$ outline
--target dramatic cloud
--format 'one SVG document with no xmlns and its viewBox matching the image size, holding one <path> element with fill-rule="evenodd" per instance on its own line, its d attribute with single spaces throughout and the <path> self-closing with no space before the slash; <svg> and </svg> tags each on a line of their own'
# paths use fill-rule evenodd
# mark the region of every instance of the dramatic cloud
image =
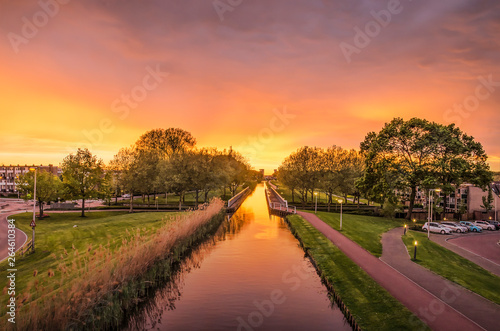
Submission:
<svg viewBox="0 0 500 331">
<path fill-rule="evenodd" d="M 65 154 L 79 146 L 87 146 L 107 160 L 121 147 L 131 144 L 146 130 L 157 127 L 180 127 L 193 133 L 201 146 L 241 147 L 256 168 L 275 169 L 286 155 L 302 145 L 338 145 L 356 149 L 367 132 L 378 130 L 395 116 L 407 118 L 416 116 L 446 124 L 456 122 L 465 131 L 481 141 L 492 158 L 493 167 L 499 169 L 500 77 L 498 32 L 500 28 L 500 3 L 493 1 L 458 0 L 426 1 L 395 0 L 381 1 L 276 0 L 272 1 L 213 1 L 195 0 L 173 1 L 96 1 L 41 0 L 0 2 L 0 62 L 0 104 L 2 111 L 2 163 L 31 162 L 58 163 Z M 279 131 L 270 124 L 278 110 L 294 115 Z M 490 81 L 482 90 L 481 98 L 475 97 L 478 85 Z"/>
</svg>

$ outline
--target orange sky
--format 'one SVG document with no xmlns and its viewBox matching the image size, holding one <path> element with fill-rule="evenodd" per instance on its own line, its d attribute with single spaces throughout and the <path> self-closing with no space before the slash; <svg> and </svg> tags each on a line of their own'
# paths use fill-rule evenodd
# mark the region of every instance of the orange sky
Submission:
<svg viewBox="0 0 500 331">
<path fill-rule="evenodd" d="M 415 116 L 445 124 L 454 122 L 484 145 L 494 170 L 500 170 L 499 124 L 500 86 L 499 54 L 500 6 L 497 2 L 454 0 L 409 2 L 402 0 L 393 13 L 388 11 L 388 1 L 293 1 L 243 2 L 230 10 L 218 13 L 211 1 L 99 1 L 71 2 L 60 0 L 0 2 L 0 62 L 0 104 L 2 119 L 0 163 L 59 163 L 64 156 L 85 145 L 107 162 L 121 147 L 130 145 L 144 132 L 153 128 L 181 127 L 197 137 L 199 146 L 233 147 L 247 156 L 254 167 L 272 171 L 291 152 L 304 145 L 358 147 L 367 132 L 378 130 L 396 115 L 408 119 Z M 361 45 L 356 37 L 356 27 L 370 31 L 369 44 Z M 347 44 L 360 47 L 347 59 L 342 50 Z M 470 102 L 464 111 L 453 107 Z M 479 81 L 479 77 L 493 82 L 487 86 Z M 135 94 L 127 103 L 121 96 Z M 384 24 L 376 23 L 375 16 L 386 20 Z M 391 13 L 389 23 L 383 13 Z"/>
</svg>

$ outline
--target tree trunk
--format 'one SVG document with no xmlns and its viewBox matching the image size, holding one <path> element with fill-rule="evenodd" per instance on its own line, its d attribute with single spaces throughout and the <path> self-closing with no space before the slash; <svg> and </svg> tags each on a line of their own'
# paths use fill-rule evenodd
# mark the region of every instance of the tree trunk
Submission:
<svg viewBox="0 0 500 331">
<path fill-rule="evenodd" d="M 409 200 L 409 205 L 408 212 L 406 218 L 408 220 L 410 220 L 413 211 L 415 198 L 416 196 L 416 185 L 413 185 L 411 188 L 411 192 Z"/>
<path fill-rule="evenodd" d="M 43 202 L 39 200 L 39 215 L 40 213 L 39 218 L 42 219 L 43 217 Z"/>
<path fill-rule="evenodd" d="M 133 191 L 130 195 L 130 206 L 129 213 L 133 213 Z"/>
<path fill-rule="evenodd" d="M 85 200 L 86 199 L 82 198 L 82 206 L 81 217 L 85 217 Z"/>
<path fill-rule="evenodd" d="M 150 206 L 150 195 L 148 192 L 147 197 L 147 202 L 148 200 L 147 205 L 149 209 Z"/>
<path fill-rule="evenodd" d="M 181 193 L 179 197 L 179 205 L 178 207 L 180 212 L 182 209 L 182 202 L 184 197 L 184 193 Z"/>
<path fill-rule="evenodd" d="M 327 206 L 327 211 L 330 212 L 332 199 L 332 194 L 328 192 L 327 195 L 328 196 L 327 201 L 328 199 Z"/>
<path fill-rule="evenodd" d="M 195 206 L 196 210 L 198 207 L 199 195 L 199 191 L 197 188 L 195 191 L 196 196 L 195 194 Z"/>
<path fill-rule="evenodd" d="M 204 202 L 207 203 L 208 197 L 209 190 L 208 192 L 208 190 L 204 192 Z"/>
<path fill-rule="evenodd" d="M 443 201 L 443 209 L 441 217 L 441 220 L 443 220 L 445 216 L 446 212 L 447 203 L 447 199 L 448 195 L 446 193 L 442 193 L 444 194 Z"/>
<path fill-rule="evenodd" d="M 294 198 L 295 194 L 294 196 L 294 190 L 292 187 L 291 191 L 292 197 L 292 203 L 295 203 Z"/>
</svg>

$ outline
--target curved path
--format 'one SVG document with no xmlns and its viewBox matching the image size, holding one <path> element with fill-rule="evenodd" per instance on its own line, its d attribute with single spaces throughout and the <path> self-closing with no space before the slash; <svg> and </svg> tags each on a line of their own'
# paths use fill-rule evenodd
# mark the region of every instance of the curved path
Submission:
<svg viewBox="0 0 500 331">
<path fill-rule="evenodd" d="M 431 236 L 431 240 L 452 251 L 471 261 L 494 274 L 500 277 L 500 247 L 498 243 L 500 240 L 500 230 L 492 233 L 483 233 L 477 234 L 473 233 L 469 233 L 465 235 L 461 234 L 457 234 L 450 237 L 448 236 Z"/>
<path fill-rule="evenodd" d="M 7 258 L 9 253 L 8 250 L 8 224 L 7 219 L 13 217 L 9 217 L 18 213 L 25 212 L 26 209 L 23 209 L 15 211 L 11 210 L 7 210 L 2 213 L 0 217 L 0 263 Z M 20 248 L 24 245 L 28 238 L 28 236 L 22 231 L 16 227 L 16 234 L 15 241 L 16 243 L 15 248 L 17 252 Z"/>
<path fill-rule="evenodd" d="M 402 240 L 403 228 L 395 228 L 383 234 L 382 238 L 383 252 L 381 259 L 388 264 L 411 280 L 431 293 L 439 299 L 441 305 L 448 305 L 469 318 L 487 330 L 498 330 L 499 323 L 498 318 L 500 311 L 500 306 L 450 281 L 411 261 L 407 249 Z"/>
<path fill-rule="evenodd" d="M 383 261 L 377 258 L 360 246 L 329 226 L 313 214 L 302 212 L 296 212 L 309 222 L 322 233 L 344 253 L 398 300 L 423 321 L 433 330 L 465 330 L 469 331 L 474 330 L 485 330 L 480 326 L 470 319 L 459 312 L 435 295 L 431 293 Z M 449 290 L 444 293 L 447 297 L 454 293 Z M 414 321 L 409 321 L 409 325 L 417 326 Z"/>
</svg>

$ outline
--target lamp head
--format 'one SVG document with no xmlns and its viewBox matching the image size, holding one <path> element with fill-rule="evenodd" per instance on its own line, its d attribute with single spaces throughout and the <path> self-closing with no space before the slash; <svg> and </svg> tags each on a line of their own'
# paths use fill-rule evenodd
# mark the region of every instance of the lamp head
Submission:
<svg viewBox="0 0 500 331">
<path fill-rule="evenodd" d="M 418 242 L 416 241 L 415 240 L 414 245 L 417 246 Z"/>
</svg>

